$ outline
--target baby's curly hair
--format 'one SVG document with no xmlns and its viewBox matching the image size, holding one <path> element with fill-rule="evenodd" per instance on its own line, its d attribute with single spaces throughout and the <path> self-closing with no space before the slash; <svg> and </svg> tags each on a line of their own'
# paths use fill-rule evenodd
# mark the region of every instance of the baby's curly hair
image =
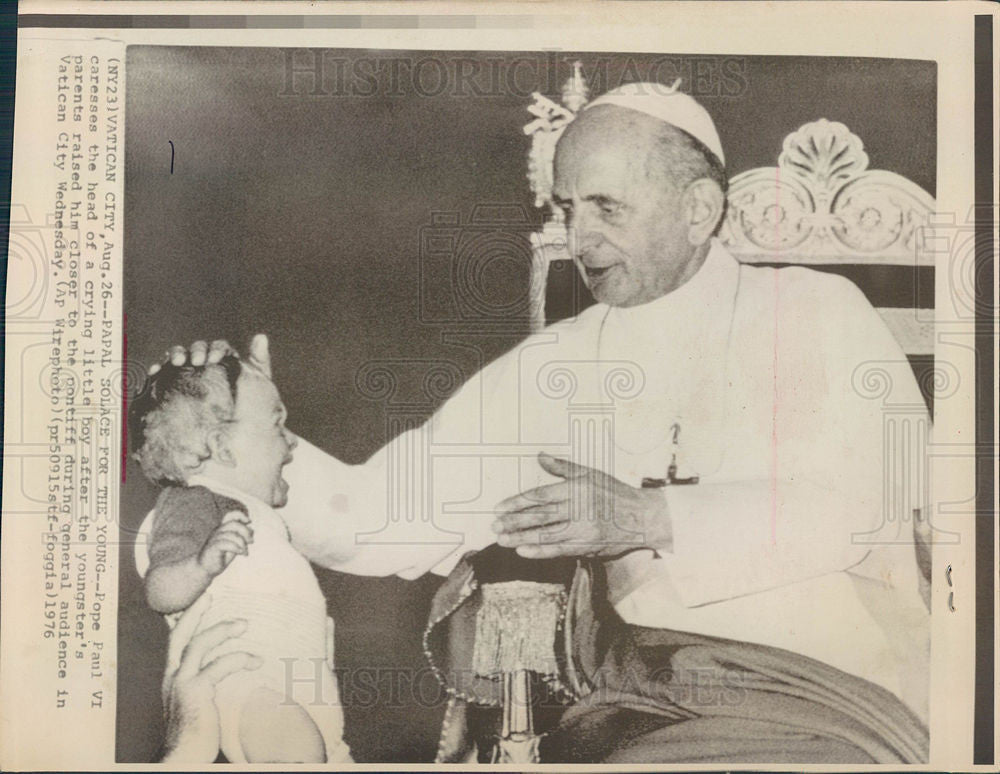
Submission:
<svg viewBox="0 0 1000 774">
<path fill-rule="evenodd" d="M 133 455 L 148 478 L 157 484 L 185 483 L 188 477 L 197 472 L 210 454 L 208 438 L 210 432 L 234 419 L 238 380 L 242 370 L 241 361 L 234 355 L 226 355 L 219 363 L 201 366 L 166 364 L 155 374 L 148 378 L 143 390 L 129 408 L 129 434 L 133 440 Z"/>
</svg>

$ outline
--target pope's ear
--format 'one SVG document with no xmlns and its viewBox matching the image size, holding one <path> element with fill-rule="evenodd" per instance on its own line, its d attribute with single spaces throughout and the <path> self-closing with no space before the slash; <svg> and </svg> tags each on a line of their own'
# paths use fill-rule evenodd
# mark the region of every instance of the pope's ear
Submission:
<svg viewBox="0 0 1000 774">
<path fill-rule="evenodd" d="M 236 466 L 236 458 L 232 448 L 230 435 L 224 427 L 216 427 L 210 431 L 207 438 L 207 442 L 211 459 L 220 464 L 232 467 Z"/>
<path fill-rule="evenodd" d="M 688 221 L 689 240 L 692 245 L 699 246 L 705 243 L 714 233 L 723 213 L 725 197 L 719 185 L 714 181 L 708 178 L 701 178 L 690 184 L 685 192 Z"/>
</svg>

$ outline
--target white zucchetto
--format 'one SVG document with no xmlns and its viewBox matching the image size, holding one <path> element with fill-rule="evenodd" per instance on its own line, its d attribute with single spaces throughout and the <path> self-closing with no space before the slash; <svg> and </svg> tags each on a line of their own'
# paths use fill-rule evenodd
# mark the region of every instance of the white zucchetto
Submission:
<svg viewBox="0 0 1000 774">
<path fill-rule="evenodd" d="M 585 105 L 583 111 L 601 105 L 612 105 L 644 113 L 683 130 L 703 143 L 724 165 L 725 159 L 720 139 L 712 119 L 706 110 L 692 97 L 676 90 L 677 82 L 672 86 L 649 82 L 637 82 L 620 86 L 596 98 Z"/>
</svg>

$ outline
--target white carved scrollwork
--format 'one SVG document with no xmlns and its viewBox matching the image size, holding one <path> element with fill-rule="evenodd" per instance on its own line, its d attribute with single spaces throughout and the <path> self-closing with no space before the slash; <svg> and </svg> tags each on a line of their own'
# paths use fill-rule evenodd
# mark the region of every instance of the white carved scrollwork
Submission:
<svg viewBox="0 0 1000 774">
<path fill-rule="evenodd" d="M 816 196 L 818 204 L 829 202 L 839 188 L 865 170 L 868 164 L 868 156 L 864 153 L 862 141 L 842 124 L 821 119 L 805 125 L 785 138 L 778 162 L 779 168 L 791 171 L 799 175 Z"/>
<path fill-rule="evenodd" d="M 739 232 L 749 244 L 760 250 L 775 252 L 791 252 L 806 242 L 812 236 L 813 226 L 810 216 L 813 211 L 812 199 L 807 189 L 793 180 L 785 181 L 775 179 L 768 187 L 761 186 L 755 190 L 730 191 L 729 220 L 735 222 Z M 722 239 L 730 248 L 734 247 L 727 235 L 728 223 L 722 230 Z M 741 257 L 742 250 L 733 249 L 734 255 Z"/>
<path fill-rule="evenodd" d="M 532 143 L 528 159 L 528 180 L 535 197 L 535 207 L 546 208 L 546 221 L 542 231 L 533 235 L 533 248 L 529 297 L 531 329 L 536 332 L 542 330 L 545 324 L 545 285 L 551 260 L 567 258 L 565 229 L 561 210 L 552 206 L 553 167 L 556 144 L 565 128 L 587 102 L 589 90 L 583 76 L 581 62 L 575 62 L 571 76 L 562 88 L 562 106 L 537 92 L 533 96 L 534 102 L 526 108 L 535 118 L 523 128 L 524 133 L 531 136 Z"/>
<path fill-rule="evenodd" d="M 757 168 L 736 176 L 730 182 L 729 211 L 719 237 L 739 260 L 750 262 L 839 263 L 892 263 L 904 265 L 932 265 L 933 257 L 924 242 L 924 233 L 934 208 L 934 199 L 916 184 L 892 172 L 868 169 L 868 159 L 861 140 L 842 124 L 822 119 L 804 125 L 785 139 L 777 167 Z"/>
<path fill-rule="evenodd" d="M 553 165 L 556 143 L 564 130 L 587 101 L 589 90 L 583 77 L 581 62 L 575 62 L 573 68 L 573 73 L 564 85 L 562 91 L 562 106 L 536 91 L 532 95 L 534 102 L 526 109 L 536 118 L 523 127 L 524 133 L 532 137 L 532 145 L 529 153 L 528 166 L 529 183 L 534 194 L 536 207 L 551 206 Z M 552 207 L 549 212 L 554 219 L 561 220 L 561 212 Z"/>
</svg>

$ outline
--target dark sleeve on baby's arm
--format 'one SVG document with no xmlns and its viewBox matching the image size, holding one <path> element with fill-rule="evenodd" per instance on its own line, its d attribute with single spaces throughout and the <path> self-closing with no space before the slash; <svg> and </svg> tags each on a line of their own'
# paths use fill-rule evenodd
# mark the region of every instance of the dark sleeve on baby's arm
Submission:
<svg viewBox="0 0 1000 774">
<path fill-rule="evenodd" d="M 246 511 L 245 507 L 236 501 L 216 495 L 205 487 L 190 487 L 172 486 L 164 489 L 160 494 L 155 507 L 156 514 L 150 536 L 148 551 L 150 563 L 149 571 L 161 565 L 177 563 L 198 554 L 211 534 L 220 524 L 226 513 L 232 510 Z"/>
</svg>

